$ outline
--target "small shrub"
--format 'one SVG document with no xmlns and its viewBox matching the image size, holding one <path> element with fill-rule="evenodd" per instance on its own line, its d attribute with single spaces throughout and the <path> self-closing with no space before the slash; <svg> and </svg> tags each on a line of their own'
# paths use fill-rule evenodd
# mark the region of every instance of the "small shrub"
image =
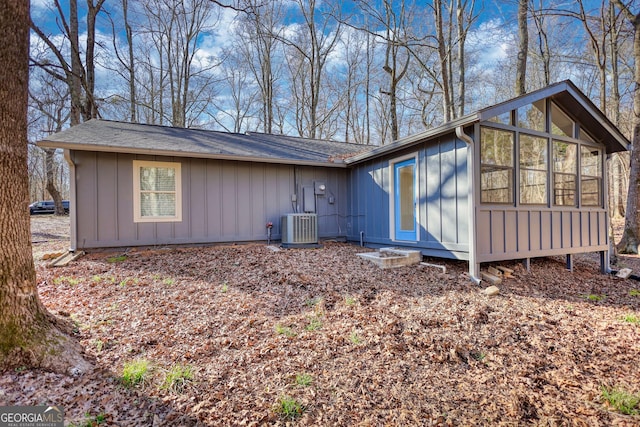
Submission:
<svg viewBox="0 0 640 427">
<path fill-rule="evenodd" d="M 629 291 L 629 295 L 635 297 L 640 296 L 640 290 L 636 289 L 633 289 Z"/>
<path fill-rule="evenodd" d="M 285 396 L 280 397 L 275 409 L 275 412 L 279 414 L 282 418 L 290 420 L 295 420 L 303 414 L 305 408 L 295 399 L 291 397 Z"/>
<path fill-rule="evenodd" d="M 297 374 L 295 380 L 297 385 L 306 387 L 311 385 L 313 381 L 313 377 L 310 374 L 304 373 L 300 374 Z"/>
<path fill-rule="evenodd" d="M 628 415 L 635 415 L 640 414 L 640 395 L 634 395 L 621 388 L 614 387 L 610 388 L 602 386 L 601 397 L 611 406 L 621 413 Z"/>
<path fill-rule="evenodd" d="M 309 318 L 309 324 L 304 328 L 308 331 L 314 331 L 319 329 L 323 326 L 322 325 L 321 321 L 316 317 L 313 317 Z"/>
<path fill-rule="evenodd" d="M 127 258 L 127 256 L 125 255 L 121 255 L 119 256 L 115 256 L 109 257 L 107 258 L 107 262 L 112 263 L 116 263 L 125 261 Z"/>
<path fill-rule="evenodd" d="M 140 359 L 124 363 L 123 373 L 121 379 L 123 384 L 128 387 L 132 387 L 141 384 L 143 384 L 149 372 L 150 364 L 148 360 L 144 359 Z"/>
<path fill-rule="evenodd" d="M 470 353 L 471 357 L 477 361 L 482 362 L 485 360 L 486 356 L 487 355 L 480 351 L 476 351 L 478 352 L 472 352 Z"/>
<path fill-rule="evenodd" d="M 161 388 L 167 390 L 180 394 L 183 393 L 186 386 L 193 381 L 194 377 L 193 371 L 191 365 L 186 365 L 176 364 L 167 373 Z"/>
</svg>

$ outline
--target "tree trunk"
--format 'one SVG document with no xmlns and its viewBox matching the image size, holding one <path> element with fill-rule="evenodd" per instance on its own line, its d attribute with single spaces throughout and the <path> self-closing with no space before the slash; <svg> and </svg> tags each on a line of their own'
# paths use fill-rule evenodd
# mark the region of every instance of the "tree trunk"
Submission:
<svg viewBox="0 0 640 427">
<path fill-rule="evenodd" d="M 90 368 L 90 364 L 82 357 L 79 344 L 60 331 L 55 324 L 56 320 L 46 310 L 39 300 L 36 285 L 36 276 L 32 255 L 29 217 L 27 213 L 28 194 L 27 151 L 28 56 L 29 42 L 29 3 L 22 0 L 3 0 L 0 5 L 0 61 L 3 65 L 0 69 L 0 120 L 3 124 L 0 129 L 0 178 L 4 184 L 0 188 L 0 293 L 0 370 L 18 366 L 37 367 L 60 372 L 71 370 L 76 374 Z"/>
<path fill-rule="evenodd" d="M 619 253 L 638 253 L 639 234 L 638 219 L 638 201 L 640 181 L 640 67 L 640 13 L 634 15 L 631 11 L 628 6 L 623 5 L 620 0 L 615 0 L 618 6 L 633 25 L 634 29 L 634 57 L 635 61 L 634 78 L 635 82 L 634 89 L 634 105 L 633 126 L 632 147 L 630 159 L 630 173 L 624 231 L 622 238 L 618 245 L 618 249 Z"/>
<path fill-rule="evenodd" d="M 518 50 L 516 70 L 516 97 L 526 93 L 526 73 L 528 53 L 528 25 L 527 21 L 528 15 L 528 6 L 529 0 L 519 0 L 518 9 L 519 48 Z"/>
</svg>

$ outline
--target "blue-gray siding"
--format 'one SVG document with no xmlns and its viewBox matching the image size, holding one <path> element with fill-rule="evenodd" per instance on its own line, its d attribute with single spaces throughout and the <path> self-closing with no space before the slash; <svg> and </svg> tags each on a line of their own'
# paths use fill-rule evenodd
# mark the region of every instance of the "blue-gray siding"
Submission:
<svg viewBox="0 0 640 427">
<path fill-rule="evenodd" d="M 423 254 L 451 258 L 467 259 L 469 250 L 468 203 L 469 181 L 467 171 L 467 145 L 451 135 L 418 146 L 412 151 L 406 151 L 391 157 L 379 158 L 355 165 L 351 170 L 349 192 L 350 215 L 348 222 L 348 239 L 354 241 L 359 241 L 363 232 L 364 243 L 371 246 L 388 245 L 413 247 L 421 249 Z M 419 240 L 414 243 L 394 241 L 390 235 L 390 224 L 391 170 L 396 158 L 400 158 L 417 153 L 418 165 L 417 171 Z"/>
<path fill-rule="evenodd" d="M 320 237 L 344 237 L 346 233 L 347 173 L 345 169 L 222 160 L 137 155 L 99 152 L 74 151 L 71 156 L 76 168 L 76 187 L 77 249 L 88 248 L 173 244 L 232 242 L 266 240 L 266 222 L 273 221 L 272 239 L 280 239 L 280 216 L 295 211 L 290 196 L 298 194 L 298 204 L 302 204 L 302 186 L 313 186 L 314 180 L 326 183 L 327 195 L 317 197 L 318 231 Z M 181 163 L 182 183 L 182 221 L 170 223 L 134 223 L 133 218 L 133 160 L 173 161 Z M 335 203 L 329 204 L 329 195 L 335 199 Z"/>
</svg>

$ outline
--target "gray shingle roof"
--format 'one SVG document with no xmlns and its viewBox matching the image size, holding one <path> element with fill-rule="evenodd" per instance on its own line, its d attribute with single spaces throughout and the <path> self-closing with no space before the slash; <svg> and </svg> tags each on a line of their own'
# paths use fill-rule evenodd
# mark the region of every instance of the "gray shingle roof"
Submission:
<svg viewBox="0 0 640 427">
<path fill-rule="evenodd" d="M 183 157 L 202 157 L 299 164 L 310 164 L 344 166 L 342 159 L 347 156 L 367 150 L 372 147 L 357 144 L 256 133 L 239 134 L 151 125 L 147 125 L 101 120 L 91 120 L 50 136 L 38 142 L 38 146 L 62 148 L 75 150 L 117 152 L 124 153 L 164 155 Z"/>
</svg>

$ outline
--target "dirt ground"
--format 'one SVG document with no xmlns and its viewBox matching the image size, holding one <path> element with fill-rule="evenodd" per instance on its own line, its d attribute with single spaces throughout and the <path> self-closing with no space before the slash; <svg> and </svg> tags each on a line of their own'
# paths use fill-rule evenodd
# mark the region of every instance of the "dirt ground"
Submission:
<svg viewBox="0 0 640 427">
<path fill-rule="evenodd" d="M 413 266 L 384 271 L 355 255 L 365 250 L 355 245 L 327 242 L 322 249 L 271 250 L 262 244 L 91 253 L 65 267 L 47 268 L 42 255 L 67 248 L 68 220 L 46 216 L 31 220 L 40 297 L 50 311 L 73 323 L 79 340 L 95 363 L 96 370 L 79 378 L 27 370 L 0 373 L 0 405 L 56 404 L 64 408 L 67 421 L 77 425 L 288 425 L 479 425 L 512 425 L 639 426 L 640 415 L 623 415 L 603 398 L 603 389 L 619 388 L 640 396 L 640 323 L 640 282 L 598 274 L 597 255 L 577 256 L 574 272 L 566 271 L 563 258 L 533 259 L 529 273 L 517 262 L 500 263 L 515 270 L 515 277 L 502 282 L 498 296 L 488 297 L 465 277 L 466 263 L 431 259 L 427 261 L 447 266 L 446 274 L 435 268 Z M 142 384 L 126 387 L 122 380 L 124 363 L 144 358 L 152 366 Z M 167 372 L 177 365 L 191 367 L 194 376 L 179 387 L 166 387 Z M 640 267 L 638 257 L 620 256 L 619 266 Z"/>
</svg>

